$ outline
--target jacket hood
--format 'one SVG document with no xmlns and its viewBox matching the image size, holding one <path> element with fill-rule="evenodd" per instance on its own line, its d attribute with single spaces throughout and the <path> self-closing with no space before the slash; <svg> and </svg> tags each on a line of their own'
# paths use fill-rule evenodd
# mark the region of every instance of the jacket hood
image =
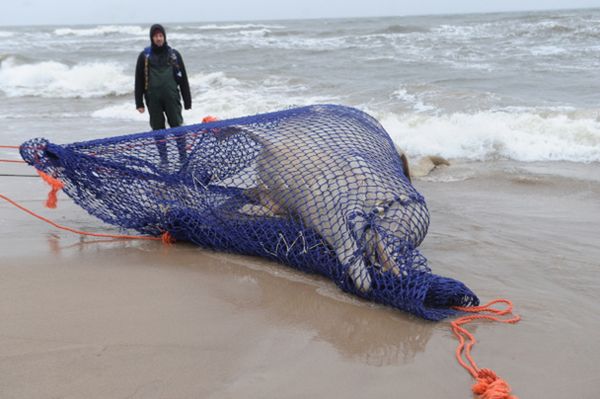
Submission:
<svg viewBox="0 0 600 399">
<path fill-rule="evenodd" d="M 157 31 L 162 33 L 165 38 L 165 42 L 167 38 L 165 30 L 163 26 L 159 24 L 155 24 L 151 26 L 149 32 L 150 39 L 152 42 L 152 38 L 153 36 Z"/>
<path fill-rule="evenodd" d="M 155 24 L 150 27 L 149 34 L 151 43 L 152 51 L 159 54 L 165 52 L 168 47 L 167 39 L 165 30 L 163 26 L 159 24 Z M 160 47 L 156 46 L 153 41 L 152 39 L 153 35 L 158 32 L 161 32 L 163 35 L 165 39 L 164 45 Z"/>
</svg>

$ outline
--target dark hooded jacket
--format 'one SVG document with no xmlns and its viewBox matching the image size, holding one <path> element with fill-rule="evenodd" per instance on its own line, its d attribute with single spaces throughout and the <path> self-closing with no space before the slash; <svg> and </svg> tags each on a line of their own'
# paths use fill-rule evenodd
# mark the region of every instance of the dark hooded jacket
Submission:
<svg viewBox="0 0 600 399">
<path fill-rule="evenodd" d="M 191 109 L 192 103 L 190 89 L 187 75 L 183 60 L 179 52 L 167 45 L 165 29 L 159 24 L 154 24 L 150 29 L 150 36 L 151 46 L 140 53 L 137 60 L 135 76 L 135 96 L 136 108 L 140 108 L 144 107 L 143 98 L 149 86 L 149 76 L 148 69 L 154 66 L 164 66 L 168 64 L 173 67 L 173 77 L 180 89 L 185 109 Z M 156 46 L 151 39 L 156 30 L 162 32 L 165 38 L 164 45 L 160 47 Z"/>
</svg>

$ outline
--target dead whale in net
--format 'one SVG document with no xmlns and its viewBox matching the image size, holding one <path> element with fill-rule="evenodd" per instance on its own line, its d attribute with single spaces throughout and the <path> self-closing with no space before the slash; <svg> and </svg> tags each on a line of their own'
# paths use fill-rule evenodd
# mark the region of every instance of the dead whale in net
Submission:
<svg viewBox="0 0 600 399">
<path fill-rule="evenodd" d="M 436 321 L 454 313 L 453 307 L 477 304 L 477 297 L 460 282 L 433 274 L 417 248 L 425 236 L 429 223 L 429 214 L 424 199 L 406 178 L 402 160 L 388 134 L 376 120 L 360 110 L 336 105 L 315 105 L 276 112 L 170 129 L 61 145 L 35 138 L 21 145 L 21 156 L 30 164 L 63 182 L 65 193 L 88 212 L 106 222 L 145 234 L 159 235 L 167 231 L 179 240 L 192 242 L 204 247 L 264 257 L 282 262 L 301 270 L 327 276 L 345 291 Z M 167 148 L 167 163 L 162 162 L 155 140 L 164 140 Z M 181 157 L 176 143 L 185 141 L 186 157 Z"/>
<path fill-rule="evenodd" d="M 403 155 L 395 152 L 397 148 L 383 138 L 377 142 L 370 140 L 358 140 L 345 150 L 332 148 L 331 137 L 313 134 L 307 129 L 300 126 L 287 126 L 285 121 L 278 125 L 279 135 L 264 137 L 237 126 L 234 134 L 248 134 L 263 146 L 257 160 L 257 171 L 260 189 L 251 192 L 261 204 L 274 214 L 295 214 L 306 227 L 312 229 L 325 239 L 334 250 L 341 264 L 347 267 L 349 276 L 360 291 L 367 292 L 371 289 L 371 271 L 392 271 L 397 277 L 403 273 L 396 261 L 395 247 L 399 242 L 415 247 L 419 245 L 426 233 L 429 217 L 425 204 L 409 183 L 406 170 L 399 172 L 394 166 Z M 372 150 L 380 145 L 379 154 Z"/>
</svg>

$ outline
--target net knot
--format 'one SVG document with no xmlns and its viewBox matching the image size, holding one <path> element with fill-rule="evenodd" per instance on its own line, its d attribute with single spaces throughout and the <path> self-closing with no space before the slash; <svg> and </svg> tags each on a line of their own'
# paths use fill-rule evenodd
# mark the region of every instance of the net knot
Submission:
<svg viewBox="0 0 600 399">
<path fill-rule="evenodd" d="M 366 231 L 370 229 L 378 229 L 379 225 L 375 222 L 379 212 L 377 208 L 376 208 L 368 212 L 361 210 L 355 210 L 349 213 L 347 217 L 347 223 L 350 231 L 351 231 L 353 239 L 357 241 L 364 241 Z M 357 231 L 361 233 L 357 236 Z M 357 229 L 357 225 L 361 227 Z"/>
<path fill-rule="evenodd" d="M 472 391 L 482 399 L 517 399 L 516 396 L 511 395 L 511 389 L 507 382 L 498 376 L 494 371 L 485 368 L 478 370 L 475 384 L 472 387 Z"/>
<path fill-rule="evenodd" d="M 353 240 L 359 244 L 353 254 L 353 259 L 363 256 L 364 249 L 367 239 L 367 233 L 370 229 L 382 234 L 383 229 L 376 223 L 377 210 L 374 210 L 367 212 L 360 210 L 356 210 L 349 213 L 347 217 L 347 223 Z"/>
</svg>

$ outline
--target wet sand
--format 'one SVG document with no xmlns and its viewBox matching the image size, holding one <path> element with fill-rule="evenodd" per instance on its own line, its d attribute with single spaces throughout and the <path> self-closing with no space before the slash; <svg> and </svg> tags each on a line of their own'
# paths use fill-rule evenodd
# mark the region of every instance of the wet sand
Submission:
<svg viewBox="0 0 600 399">
<path fill-rule="evenodd" d="M 433 323 L 343 294 L 331 281 L 256 258 L 214 252 L 181 243 L 169 247 L 153 242 L 94 240 L 55 230 L 5 203 L 0 203 L 0 398 L 292 398 L 323 397 L 370 398 L 407 397 L 422 398 L 470 398 L 471 377 L 454 360 L 455 341 L 447 321 Z M 490 164 L 464 163 L 441 169 L 415 184 L 427 199 L 432 219 L 429 233 L 421 248 L 434 273 L 460 279 L 485 301 L 499 297 L 512 299 L 523 321 L 515 326 L 481 323 L 474 328 L 479 342 L 473 355 L 480 366 L 492 368 L 507 380 L 520 398 L 600 398 L 600 341 L 597 336 L 600 329 L 600 164 L 526 164 L 499 162 Z M 86 230 L 118 232 L 86 214 L 60 193 L 58 210 L 46 210 L 42 205 L 47 188 L 39 179 L 3 177 L 0 192 L 63 224 Z M 30 168 L 14 166 L 19 173 L 32 173 Z"/>
</svg>

